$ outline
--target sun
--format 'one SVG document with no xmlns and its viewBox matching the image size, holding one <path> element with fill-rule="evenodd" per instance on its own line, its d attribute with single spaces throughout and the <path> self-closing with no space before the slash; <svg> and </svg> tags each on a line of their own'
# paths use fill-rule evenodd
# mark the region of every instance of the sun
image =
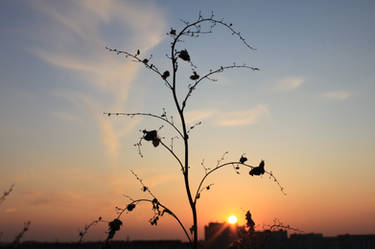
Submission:
<svg viewBox="0 0 375 249">
<path fill-rule="evenodd" d="M 231 216 L 229 216 L 228 219 L 228 223 L 232 224 L 236 224 L 237 222 L 237 217 L 233 215 Z"/>
</svg>

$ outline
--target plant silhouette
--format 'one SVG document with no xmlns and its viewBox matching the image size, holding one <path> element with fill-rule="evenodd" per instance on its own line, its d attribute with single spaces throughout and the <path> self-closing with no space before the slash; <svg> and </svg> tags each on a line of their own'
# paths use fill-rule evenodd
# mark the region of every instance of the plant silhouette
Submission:
<svg viewBox="0 0 375 249">
<path fill-rule="evenodd" d="M 235 63 L 218 67 L 207 72 L 198 74 L 199 70 L 192 62 L 194 56 L 190 54 L 187 48 L 179 48 L 180 44 L 189 38 L 199 38 L 201 35 L 213 33 L 216 26 L 221 26 L 231 34 L 239 39 L 246 49 L 251 50 L 256 50 L 250 46 L 240 32 L 233 28 L 233 25 L 224 21 L 224 19 L 217 19 L 213 13 L 207 17 L 203 17 L 200 12 L 198 18 L 191 22 L 182 20 L 183 26 L 181 29 L 171 28 L 167 35 L 171 38 L 170 51 L 167 57 L 171 64 L 171 68 L 164 70 L 160 70 L 152 61 L 152 55 L 144 56 L 141 50 L 137 49 L 135 53 L 118 49 L 106 47 L 107 50 L 130 59 L 134 62 L 143 64 L 145 68 L 153 73 L 162 80 L 173 100 L 178 116 L 178 123 L 174 121 L 173 116 L 168 116 L 164 108 L 161 115 L 149 113 L 120 113 L 104 112 L 108 117 L 115 116 L 123 116 L 134 117 L 141 116 L 159 120 L 160 121 L 171 128 L 176 134 L 171 136 L 171 144 L 167 145 L 164 137 L 159 136 L 159 129 L 149 130 L 144 129 L 140 130 L 141 134 L 140 140 L 135 145 L 138 150 L 139 155 L 143 157 L 141 149 L 143 140 L 152 143 L 154 147 L 160 147 L 168 151 L 176 161 L 180 169 L 183 176 L 188 203 L 192 213 L 192 225 L 188 230 L 176 214 L 159 201 L 150 189 L 134 171 L 130 171 L 137 179 L 142 186 L 142 191 L 148 193 L 152 198 L 136 199 L 129 197 L 130 201 L 124 208 L 116 207 L 118 213 L 116 218 L 108 223 L 108 236 L 105 243 L 107 247 L 109 241 L 121 227 L 122 223 L 120 219 L 124 213 L 132 212 L 138 204 L 143 202 L 151 204 L 154 215 L 149 219 L 150 225 L 157 225 L 159 220 L 163 215 L 167 214 L 173 217 L 177 222 L 186 236 L 192 249 L 198 249 L 198 226 L 197 203 L 204 190 L 209 191 L 214 184 L 206 184 L 205 181 L 208 176 L 222 168 L 227 167 L 233 167 L 236 173 L 239 174 L 239 168 L 249 168 L 251 176 L 258 176 L 266 174 L 277 183 L 283 193 L 285 193 L 283 188 L 271 172 L 264 170 L 265 164 L 263 159 L 257 167 L 246 163 L 248 159 L 243 155 L 239 158 L 235 160 L 224 162 L 227 152 L 218 160 L 215 167 L 209 168 L 204 165 L 204 160 L 201 164 L 204 170 L 204 174 L 195 191 L 192 190 L 190 179 L 190 171 L 191 165 L 190 161 L 189 132 L 202 123 L 200 122 L 188 127 L 185 116 L 185 109 L 190 98 L 193 92 L 201 84 L 206 81 L 217 81 L 211 77 L 230 69 L 244 69 L 252 71 L 257 71 L 260 69 L 246 64 L 239 65 Z M 192 75 L 186 77 L 192 81 L 186 92 L 182 97 L 177 94 L 177 75 L 180 73 L 179 68 L 185 63 L 192 68 Z M 173 147 L 173 141 L 178 138 L 182 141 L 183 147 L 182 156 L 180 157 Z"/>
<path fill-rule="evenodd" d="M 5 201 L 8 195 L 11 195 L 9 194 L 13 191 L 14 187 L 14 184 L 12 184 L 8 190 L 4 191 L 2 195 L 0 197 L 0 205 Z"/>
</svg>

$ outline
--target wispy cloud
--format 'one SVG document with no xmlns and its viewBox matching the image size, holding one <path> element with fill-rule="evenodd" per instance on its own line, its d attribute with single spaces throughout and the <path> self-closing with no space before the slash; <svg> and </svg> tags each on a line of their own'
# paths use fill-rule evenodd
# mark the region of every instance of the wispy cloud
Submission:
<svg viewBox="0 0 375 249">
<path fill-rule="evenodd" d="M 120 58 L 104 50 L 105 45 L 112 46 L 111 42 L 118 44 L 126 44 L 126 47 L 137 49 L 138 47 L 144 54 L 160 42 L 166 29 L 165 19 L 162 11 L 153 4 L 140 4 L 134 1 L 100 0 L 89 0 L 75 1 L 70 0 L 62 2 L 33 1 L 31 6 L 51 20 L 42 27 L 37 28 L 44 33 L 35 32 L 35 39 L 40 41 L 37 47 L 27 48 L 33 53 L 46 62 L 61 69 L 68 70 L 76 73 L 77 81 L 84 82 L 87 89 L 91 92 L 97 92 L 99 96 L 105 94 L 107 98 L 100 98 L 90 97 L 82 93 L 70 93 L 70 98 L 76 98 L 75 102 L 81 105 L 86 105 L 85 109 L 91 113 L 102 131 L 103 143 L 107 146 L 109 154 L 113 157 L 118 147 L 118 136 L 131 127 L 134 122 L 126 129 L 119 130 L 110 122 L 106 122 L 102 117 L 103 107 L 107 110 L 124 110 L 130 86 L 137 74 L 140 65 L 129 62 L 125 62 Z M 52 112 L 55 117 L 66 120 L 75 120 L 74 115 L 64 112 Z M 64 91 L 69 92 L 64 86 L 58 86 Z M 108 29 L 112 35 L 108 37 Z M 126 31 L 128 35 L 120 35 Z"/>
<path fill-rule="evenodd" d="M 291 76 L 293 77 L 287 77 L 282 79 L 278 81 L 276 88 L 281 91 L 290 91 L 298 88 L 305 82 L 305 78 L 303 77 Z"/>
<path fill-rule="evenodd" d="M 17 211 L 17 209 L 15 208 L 8 208 L 3 211 L 6 213 L 12 213 Z"/>
<path fill-rule="evenodd" d="M 251 109 L 244 110 L 238 111 L 233 112 L 221 113 L 218 115 L 218 119 L 216 124 L 220 126 L 240 126 L 251 125 L 257 122 L 263 118 L 267 115 L 268 115 L 269 111 L 267 107 L 263 105 L 257 105 L 257 106 Z"/>
<path fill-rule="evenodd" d="M 207 109 L 205 110 L 197 110 L 191 111 L 186 113 L 186 119 L 188 124 L 193 124 L 200 121 L 211 118 L 212 117 L 218 113 L 218 111 L 213 109 Z"/>
<path fill-rule="evenodd" d="M 258 105 L 253 108 L 237 111 L 229 112 L 225 112 L 217 110 L 212 109 L 206 110 L 199 110 L 186 113 L 187 119 L 190 124 L 199 121 L 206 120 L 213 125 L 220 126 L 243 126 L 250 125 L 254 124 L 258 122 L 269 114 L 269 110 L 267 106 L 263 105 Z"/>
<path fill-rule="evenodd" d="M 339 91 L 332 91 L 326 92 L 321 95 L 322 96 L 325 98 L 335 100 L 345 100 L 352 96 L 352 93 L 346 90 L 341 90 Z"/>
</svg>

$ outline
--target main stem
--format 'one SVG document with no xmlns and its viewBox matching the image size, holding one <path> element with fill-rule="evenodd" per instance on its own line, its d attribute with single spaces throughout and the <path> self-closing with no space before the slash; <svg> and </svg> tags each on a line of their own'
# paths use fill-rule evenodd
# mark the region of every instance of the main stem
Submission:
<svg viewBox="0 0 375 249">
<path fill-rule="evenodd" d="M 175 104 L 180 117 L 183 132 L 184 146 L 184 166 L 183 171 L 186 193 L 187 191 L 188 200 L 192 211 L 193 219 L 193 224 L 191 232 L 193 233 L 193 244 L 192 242 L 193 249 L 198 249 L 198 240 L 197 217 L 196 204 L 193 199 L 190 188 L 189 177 L 189 146 L 188 141 L 189 137 L 187 133 L 186 124 L 183 111 L 178 100 L 176 90 L 176 79 L 177 63 L 177 59 L 174 52 L 175 48 L 175 43 L 171 46 L 172 52 L 171 51 L 172 58 L 171 56 L 173 70 L 173 74 L 172 91 Z"/>
</svg>

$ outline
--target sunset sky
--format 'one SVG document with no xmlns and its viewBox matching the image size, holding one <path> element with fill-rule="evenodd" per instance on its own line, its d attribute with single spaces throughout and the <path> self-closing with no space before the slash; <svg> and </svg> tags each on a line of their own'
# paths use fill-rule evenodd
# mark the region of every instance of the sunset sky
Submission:
<svg viewBox="0 0 375 249">
<path fill-rule="evenodd" d="M 183 25 L 180 19 L 195 20 L 200 10 L 205 17 L 214 12 L 216 17 L 233 24 L 257 51 L 248 50 L 234 35 L 217 26 L 214 33 L 196 39 L 186 38 L 178 49 L 187 48 L 199 74 L 234 62 L 259 67 L 261 71 L 237 70 L 227 71 L 216 76 L 217 82 L 207 81 L 194 91 L 185 112 L 190 125 L 201 120 L 202 124 L 194 129 L 190 135 L 192 188 L 196 188 L 204 172 L 200 164 L 203 158 L 207 167 L 213 167 L 224 152 L 229 151 L 226 160 L 235 162 L 245 152 L 250 164 L 256 165 L 264 158 L 267 170 L 271 170 L 285 188 L 287 195 L 283 195 L 277 185 L 267 177 L 251 177 L 245 169 L 238 176 L 230 166 L 210 177 L 207 183 L 214 183 L 210 191 L 203 192 L 198 207 L 200 238 L 203 239 L 203 226 L 213 221 L 224 222 L 231 215 L 236 215 L 243 225 L 245 212 L 250 209 L 259 229 L 277 217 L 283 222 L 306 232 L 318 232 L 326 235 L 375 233 L 375 31 L 375 2 L 370 0 L 356 1 L 256 1 L 90 0 L 72 1 L 6 0 L 0 3 L 0 192 L 15 184 L 14 190 L 0 206 L 0 226 L 1 240 L 12 240 L 23 227 L 23 223 L 30 220 L 32 225 L 23 240 L 77 241 L 80 228 L 101 216 L 108 221 L 116 216 L 115 206 L 124 206 L 128 201 L 124 195 L 135 198 L 148 197 L 129 170 L 134 170 L 159 199 L 179 215 L 189 229 L 192 221 L 180 169 L 167 151 L 145 142 L 142 148 L 144 158 L 140 157 L 134 145 L 142 135 L 138 130 L 158 128 L 163 124 L 146 118 L 106 117 L 102 112 L 143 112 L 161 114 L 164 109 L 180 125 L 170 93 L 161 80 L 141 65 L 106 51 L 105 46 L 135 52 L 139 48 L 143 57 L 152 56 L 152 62 L 162 70 L 170 70 L 170 62 L 166 56 L 172 39 L 165 34 L 172 28 L 180 29 Z M 156 228 L 147 222 L 152 215 L 151 206 L 143 205 L 122 218 L 124 225 L 115 239 L 185 239 L 183 233 L 169 216 L 163 217 Z M 179 86 L 180 96 L 187 91 L 191 71 L 189 65 L 181 63 Z M 89 233 L 87 240 L 104 240 L 106 224 L 100 224 Z M 168 144 L 174 133 L 167 126 L 159 131 Z M 175 151 L 181 153 L 181 140 L 175 140 Z"/>
</svg>

